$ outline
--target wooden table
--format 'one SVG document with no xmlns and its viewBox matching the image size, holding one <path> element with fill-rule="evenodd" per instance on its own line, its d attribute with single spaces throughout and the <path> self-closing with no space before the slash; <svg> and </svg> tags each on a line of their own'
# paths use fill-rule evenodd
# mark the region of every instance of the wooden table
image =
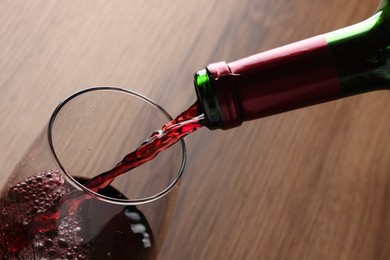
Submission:
<svg viewBox="0 0 390 260">
<path fill-rule="evenodd" d="M 186 138 L 189 159 L 170 229 L 160 259 L 178 260 L 219 259 L 377 259 L 390 259 L 390 107 L 390 92 L 383 91 L 349 98 L 254 121 L 229 131 L 211 131 L 204 129 Z M 0 2 L 0 161 L 3 181 L 45 124 L 54 108 L 63 98 L 77 90 L 96 85 L 114 85 L 134 90 L 152 98 L 174 115 L 186 108 L 195 98 L 192 82 L 193 73 L 210 63 L 222 60 L 230 61 L 265 50 L 349 25 L 369 17 L 376 9 L 378 1 L 339 0 L 317 1 L 306 0 L 286 1 L 257 0 L 191 1 L 99 1 L 93 0 L 71 1 L 17 1 L 6 0 Z"/>
</svg>

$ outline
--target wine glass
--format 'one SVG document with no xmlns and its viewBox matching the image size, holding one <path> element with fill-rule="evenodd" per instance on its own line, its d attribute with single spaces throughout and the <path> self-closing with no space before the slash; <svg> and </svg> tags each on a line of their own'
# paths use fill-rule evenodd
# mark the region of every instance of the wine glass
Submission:
<svg viewBox="0 0 390 260">
<path fill-rule="evenodd" d="M 125 155 L 136 148 L 154 131 L 172 119 L 167 112 L 154 102 L 141 95 L 124 89 L 113 87 L 94 87 L 74 94 L 66 99 L 56 108 L 45 130 L 37 138 L 3 186 L 0 201 L 0 259 L 156 259 L 166 233 L 186 160 L 185 145 L 183 139 L 160 154 L 153 160 L 116 178 L 108 187 L 97 193 L 88 189 L 83 185 L 91 178 L 114 167 Z"/>
</svg>

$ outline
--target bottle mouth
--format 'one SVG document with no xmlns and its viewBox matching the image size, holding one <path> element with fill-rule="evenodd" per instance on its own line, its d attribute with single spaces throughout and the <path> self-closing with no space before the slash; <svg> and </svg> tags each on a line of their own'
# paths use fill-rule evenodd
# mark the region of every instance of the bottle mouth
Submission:
<svg viewBox="0 0 390 260">
<path fill-rule="evenodd" d="M 134 199 L 122 199 L 106 196 L 91 190 L 75 179 L 80 176 L 72 176 L 67 168 L 62 161 L 55 146 L 53 139 L 53 128 L 61 110 L 72 100 L 84 94 L 99 91 L 112 91 L 130 95 L 137 98 L 158 110 L 167 120 L 171 121 L 172 117 L 160 106 L 152 100 L 138 93 L 121 88 L 108 86 L 99 86 L 82 90 L 73 94 L 62 101 L 55 109 L 49 121 L 47 135 L 51 155 L 56 165 L 64 175 L 67 182 L 75 188 L 100 200 L 103 201 L 120 205 L 136 205 L 148 203 L 159 199 L 168 194 L 173 189 L 180 179 L 184 171 L 186 163 L 186 148 L 184 140 L 181 140 L 177 143 L 180 144 L 181 161 L 176 175 L 165 188 L 151 195 Z"/>
<path fill-rule="evenodd" d="M 200 71 L 195 74 L 195 87 L 198 99 L 203 107 L 207 122 L 206 126 L 210 129 L 228 129 L 236 127 L 242 124 L 242 120 L 239 107 L 237 100 L 235 77 L 230 71 L 229 66 L 224 62 L 220 62 L 209 65 L 206 69 Z"/>
<path fill-rule="evenodd" d="M 223 128 L 223 116 L 221 112 L 220 103 L 213 81 L 213 77 L 211 73 L 206 69 L 204 69 L 197 72 L 194 77 L 194 84 L 197 96 L 198 99 L 203 109 L 206 118 L 206 122 L 207 122 L 205 126 L 211 129 L 216 129 Z"/>
</svg>

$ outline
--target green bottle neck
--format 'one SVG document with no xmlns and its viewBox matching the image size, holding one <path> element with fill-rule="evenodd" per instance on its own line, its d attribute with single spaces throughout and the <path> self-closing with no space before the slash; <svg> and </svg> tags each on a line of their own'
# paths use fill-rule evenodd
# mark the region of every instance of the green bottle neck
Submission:
<svg viewBox="0 0 390 260">
<path fill-rule="evenodd" d="M 390 7 L 387 0 L 382 2 L 381 6 L 377 12 L 370 18 L 362 22 L 324 35 L 334 58 L 340 78 L 341 93 L 344 97 L 370 91 L 382 89 L 389 89 L 390 83 Z"/>
</svg>

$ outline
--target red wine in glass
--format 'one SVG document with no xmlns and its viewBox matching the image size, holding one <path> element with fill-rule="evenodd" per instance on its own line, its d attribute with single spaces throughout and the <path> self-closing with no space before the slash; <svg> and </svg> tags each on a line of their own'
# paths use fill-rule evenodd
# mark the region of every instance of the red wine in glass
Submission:
<svg viewBox="0 0 390 260">
<path fill-rule="evenodd" d="M 38 173 L 13 187 L 4 194 L 0 201 L 1 212 L 0 217 L 0 259 L 143 259 L 147 259 L 155 253 L 153 234 L 145 217 L 135 206 L 121 206 L 107 203 L 91 198 L 79 201 L 77 213 L 71 214 L 66 214 L 69 209 L 67 203 L 62 203 L 60 209 L 56 204 L 69 193 L 75 192 L 73 187 L 67 182 L 58 170 Z M 51 219 L 38 218 L 43 222 L 38 225 L 45 225 L 55 219 L 55 226 L 42 232 L 36 232 L 36 216 L 49 211 Z M 106 196 L 121 198 L 125 197 L 112 187 L 108 186 L 100 192 Z M 57 214 L 50 211 L 52 207 L 57 207 Z M 82 179 L 78 179 L 82 183 L 86 182 Z"/>
</svg>

